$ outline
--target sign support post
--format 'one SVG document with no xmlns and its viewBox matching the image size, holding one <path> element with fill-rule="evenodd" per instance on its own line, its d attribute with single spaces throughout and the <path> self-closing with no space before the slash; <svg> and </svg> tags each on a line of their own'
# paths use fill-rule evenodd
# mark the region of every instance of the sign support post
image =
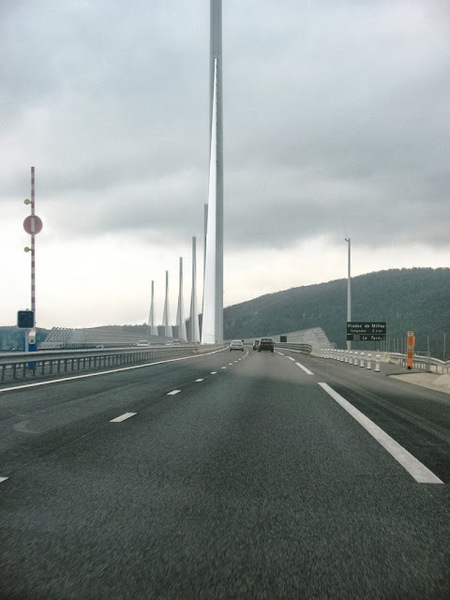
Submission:
<svg viewBox="0 0 450 600">
<path fill-rule="evenodd" d="M 31 237 L 31 247 L 26 247 L 24 252 L 31 252 L 31 310 L 35 316 L 36 312 L 36 264 L 35 237 L 42 229 L 42 221 L 35 213 L 35 167 L 31 166 L 31 200 L 27 199 L 23 202 L 27 205 L 31 205 L 31 213 L 24 221 L 23 225 L 25 230 Z M 25 335 L 25 351 L 36 351 L 36 333 L 27 327 Z"/>
</svg>

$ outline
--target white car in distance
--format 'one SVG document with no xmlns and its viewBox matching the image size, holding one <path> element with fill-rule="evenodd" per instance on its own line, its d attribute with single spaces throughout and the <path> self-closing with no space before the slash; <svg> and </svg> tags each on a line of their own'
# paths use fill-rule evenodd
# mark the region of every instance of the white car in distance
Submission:
<svg viewBox="0 0 450 600">
<path fill-rule="evenodd" d="M 244 351 L 244 344 L 242 340 L 235 339 L 237 340 L 232 340 L 229 347 L 230 351 L 237 350 Z"/>
<path fill-rule="evenodd" d="M 148 347 L 150 345 L 148 340 L 140 340 L 136 345 L 139 347 Z"/>
</svg>

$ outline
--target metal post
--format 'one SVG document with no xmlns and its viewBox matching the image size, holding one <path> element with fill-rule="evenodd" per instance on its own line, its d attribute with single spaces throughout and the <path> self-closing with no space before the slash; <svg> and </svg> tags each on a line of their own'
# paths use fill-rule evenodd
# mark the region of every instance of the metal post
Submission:
<svg viewBox="0 0 450 600">
<path fill-rule="evenodd" d="M 35 320 L 36 318 L 36 282 L 35 259 L 35 221 L 33 218 L 31 221 L 31 309 L 35 314 Z M 34 217 L 35 215 L 35 167 L 31 167 L 31 216 Z"/>
<path fill-rule="evenodd" d="M 347 292 L 347 322 L 351 322 L 351 238 L 345 238 L 348 244 L 348 271 Z M 347 350 L 351 350 L 351 341 L 347 340 Z"/>
<path fill-rule="evenodd" d="M 31 240 L 31 248 L 27 247 L 25 249 L 26 252 L 31 252 L 31 309 L 34 313 L 35 317 L 34 321 L 36 326 L 36 247 L 35 238 L 42 228 L 42 221 L 35 215 L 35 167 L 31 167 L 31 200 L 26 198 L 25 204 L 30 204 L 31 210 L 31 215 L 24 220 L 24 229 L 30 234 Z M 34 350 L 36 349 L 35 337 L 35 330 L 33 330 L 33 340 L 30 339 L 32 330 L 27 328 L 25 335 L 25 351 Z"/>
</svg>

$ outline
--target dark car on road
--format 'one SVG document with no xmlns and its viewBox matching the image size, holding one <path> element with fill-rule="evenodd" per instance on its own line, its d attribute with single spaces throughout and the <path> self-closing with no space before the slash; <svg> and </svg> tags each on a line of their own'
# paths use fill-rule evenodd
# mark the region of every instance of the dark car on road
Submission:
<svg viewBox="0 0 450 600">
<path fill-rule="evenodd" d="M 262 338 L 259 343 L 258 350 L 258 352 L 265 351 L 269 351 L 274 352 L 274 343 L 272 339 L 270 338 Z"/>
</svg>

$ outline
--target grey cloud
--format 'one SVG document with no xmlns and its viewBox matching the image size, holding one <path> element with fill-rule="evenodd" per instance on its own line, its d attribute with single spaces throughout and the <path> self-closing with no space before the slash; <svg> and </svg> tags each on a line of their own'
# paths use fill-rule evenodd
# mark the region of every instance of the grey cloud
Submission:
<svg viewBox="0 0 450 600">
<path fill-rule="evenodd" d="M 443 6 L 435 1 L 422 10 L 420 1 L 403 5 L 385 1 L 306 4 L 295 1 L 241 3 L 236 0 L 224 3 L 225 238 L 231 248 L 285 247 L 320 234 L 332 238 L 355 232 L 366 245 L 407 243 L 418 239 L 433 246 L 447 245 L 449 158 L 450 47 L 439 19 Z M 55 2 L 23 19 L 35 3 L 22 3 L 2 27 L 2 47 L 10 59 L 2 64 L 4 104 L 1 116 L 9 136 L 18 141 L 24 155 L 0 176 L 3 190 L 21 195 L 23 160 L 37 161 L 43 211 L 47 206 L 60 230 L 87 237 L 106 231 L 137 231 L 148 239 L 188 237 L 201 231 L 208 173 L 208 3 L 164 1 L 141 2 Z M 23 40 L 16 40 L 17 24 L 23 24 Z"/>
</svg>

